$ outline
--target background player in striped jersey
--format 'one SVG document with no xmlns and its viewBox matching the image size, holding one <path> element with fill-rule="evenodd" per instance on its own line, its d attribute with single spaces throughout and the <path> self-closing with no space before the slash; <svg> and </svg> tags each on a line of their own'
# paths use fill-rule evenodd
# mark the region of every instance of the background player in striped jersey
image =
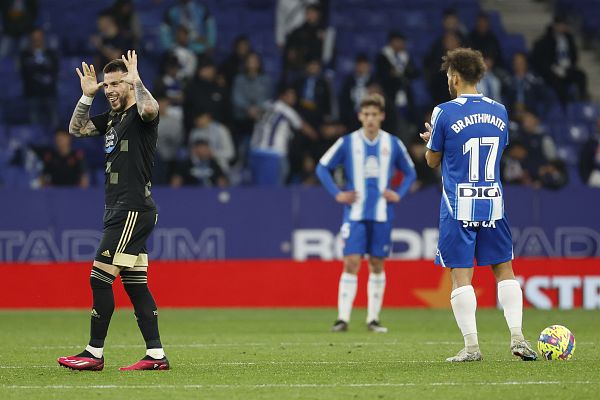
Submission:
<svg viewBox="0 0 600 400">
<path fill-rule="evenodd" d="M 441 165 L 443 188 L 440 210 L 439 239 L 435 263 L 451 269 L 452 285 L 451 304 L 458 325 L 464 337 L 465 347 L 456 356 L 448 358 L 449 362 L 478 361 L 482 359 L 478 342 L 476 322 L 476 295 L 471 283 L 474 257 L 480 266 L 490 265 L 497 281 L 498 295 L 511 335 L 511 352 L 524 360 L 535 360 L 537 356 L 523 336 L 522 329 L 522 291 L 512 269 L 513 252 L 511 231 L 504 212 L 503 189 L 500 180 L 500 161 L 503 150 L 508 145 L 508 116 L 504 106 L 478 93 L 476 87 L 486 69 L 481 52 L 470 49 L 460 48 L 448 52 L 443 58 L 442 70 L 447 72 L 449 90 L 452 100 L 434 108 L 430 125 L 426 124 L 427 131 L 421 134 L 422 139 L 427 142 L 426 160 L 431 169 Z"/>
<path fill-rule="evenodd" d="M 357 288 L 357 276 L 363 254 L 369 254 L 368 310 L 367 321 L 369 331 L 384 333 L 388 330 L 380 324 L 379 315 L 382 304 L 386 281 L 384 269 L 384 259 L 390 252 L 391 233 L 394 205 L 405 195 L 415 179 L 416 175 L 413 163 L 400 139 L 380 129 L 381 124 L 385 117 L 385 100 L 380 94 L 373 94 L 364 98 L 361 102 L 358 115 L 362 128 L 339 139 L 322 157 L 317 168 L 317 175 L 328 192 L 340 203 L 344 204 L 344 217 L 341 232 L 344 242 L 344 270 L 340 279 L 338 297 L 338 318 L 331 329 L 336 332 L 347 330 L 353 304 Z M 339 190 L 332 177 L 332 173 L 339 165 L 343 166 L 346 185 L 345 190 Z M 390 190 L 390 180 L 396 168 L 404 173 L 404 179 L 397 191 Z"/>
</svg>

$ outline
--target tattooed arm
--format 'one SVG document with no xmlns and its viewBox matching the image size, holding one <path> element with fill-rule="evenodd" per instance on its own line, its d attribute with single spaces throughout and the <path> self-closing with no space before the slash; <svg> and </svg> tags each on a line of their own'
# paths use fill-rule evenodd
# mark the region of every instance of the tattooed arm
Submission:
<svg viewBox="0 0 600 400">
<path fill-rule="evenodd" d="M 71 118 L 69 125 L 69 133 L 74 136 L 79 137 L 83 137 L 94 136 L 101 135 L 99 131 L 90 119 L 89 112 L 91 105 L 84 104 L 81 99 L 77 104 Z"/>
<path fill-rule="evenodd" d="M 152 121 L 157 117 L 159 110 L 158 102 L 154 99 L 150 92 L 146 89 L 142 82 L 139 76 L 133 83 L 136 102 L 138 113 L 141 117 L 143 121 L 147 122 Z"/>
<path fill-rule="evenodd" d="M 127 82 L 133 85 L 138 113 L 144 122 L 148 122 L 152 121 L 157 117 L 159 110 L 158 102 L 153 97 L 143 84 L 139 75 L 137 67 L 137 55 L 135 50 L 128 50 L 127 56 L 123 55 L 122 59 L 127 68 L 127 74 L 123 79 Z"/>
<path fill-rule="evenodd" d="M 82 61 L 82 72 L 76 67 L 76 71 L 80 79 L 83 95 L 77 104 L 74 111 L 69 124 L 69 133 L 74 136 L 78 137 L 95 136 L 101 134 L 91 120 L 89 116 L 89 112 L 94 96 L 102 85 L 102 82 L 98 83 L 96 78 L 96 74 L 93 65 L 88 65 Z"/>
</svg>

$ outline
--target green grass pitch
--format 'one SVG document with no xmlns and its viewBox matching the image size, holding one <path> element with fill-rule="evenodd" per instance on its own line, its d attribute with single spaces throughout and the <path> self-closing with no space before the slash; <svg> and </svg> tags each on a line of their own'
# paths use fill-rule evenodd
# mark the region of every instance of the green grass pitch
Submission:
<svg viewBox="0 0 600 400">
<path fill-rule="evenodd" d="M 478 310 L 478 327 L 484 362 L 450 365 L 443 360 L 462 348 L 462 340 L 450 310 L 383 310 L 383 321 L 390 329 L 389 334 L 375 334 L 365 331 L 365 310 L 355 310 L 350 332 L 331 334 L 328 329 L 335 318 L 334 309 L 198 309 L 184 310 L 162 309 L 159 318 L 163 342 L 173 368 L 168 371 L 119 372 L 118 367 L 132 363 L 144 355 L 144 346 L 131 310 L 121 310 L 115 313 L 105 348 L 106 365 L 103 372 L 78 372 L 60 368 L 56 362 L 56 357 L 78 353 L 87 342 L 89 313 L 84 311 L 0 311 L 0 399 L 96 399 L 169 399 L 393 399 L 397 398 L 440 399 L 503 399 L 512 398 L 597 399 L 600 395 L 600 357 L 599 346 L 600 318 L 597 311 L 525 311 L 525 334 L 533 343 L 542 329 L 554 323 L 566 324 L 576 336 L 575 360 L 566 362 L 523 362 L 510 355 L 508 348 L 509 334 L 500 310 Z"/>
</svg>

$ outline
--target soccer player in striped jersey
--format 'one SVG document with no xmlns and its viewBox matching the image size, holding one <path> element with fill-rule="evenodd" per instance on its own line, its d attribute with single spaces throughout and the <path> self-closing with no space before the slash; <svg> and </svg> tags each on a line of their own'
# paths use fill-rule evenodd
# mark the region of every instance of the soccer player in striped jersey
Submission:
<svg viewBox="0 0 600 400">
<path fill-rule="evenodd" d="M 339 281 L 338 304 L 338 317 L 331 330 L 335 332 L 347 331 L 357 287 L 357 276 L 363 255 L 369 254 L 368 308 L 367 326 L 370 331 L 384 333 L 388 330 L 380 324 L 379 314 L 382 306 L 386 280 L 384 269 L 384 259 L 390 252 L 391 233 L 394 207 L 408 191 L 415 179 L 416 174 L 413 163 L 400 139 L 380 129 L 381 124 L 385 117 L 385 100 L 380 94 L 373 94 L 364 98 L 361 102 L 358 115 L 362 128 L 341 138 L 322 156 L 316 171 L 320 181 L 337 202 L 344 204 L 344 217 L 341 232 L 344 242 L 344 270 Z M 342 166 L 345 174 L 346 188 L 341 191 L 336 185 L 331 174 L 338 166 Z M 390 188 L 390 181 L 396 169 L 402 171 L 404 178 L 399 188 L 395 191 Z"/>
<path fill-rule="evenodd" d="M 478 361 L 482 359 L 478 342 L 476 322 L 476 297 L 472 282 L 474 258 L 479 266 L 490 265 L 497 282 L 498 298 L 511 334 L 511 352 L 524 360 L 535 360 L 538 356 L 525 339 L 522 332 L 522 291 L 519 283 L 515 278 L 512 267 L 513 252 L 511 232 L 504 210 L 502 185 L 500 181 L 500 160 L 504 149 L 508 143 L 508 116 L 504 106 L 478 93 L 476 87 L 486 69 L 481 52 L 459 47 L 443 56 L 442 70 L 447 72 L 449 90 L 452 100 L 437 106 L 432 113 L 431 124 L 425 123 L 427 131 L 420 135 L 427 144 L 426 160 L 429 166 L 435 168 L 441 165 L 443 189 L 440 210 L 439 239 L 435 263 L 451 269 L 452 284 L 451 303 L 455 318 L 464 338 L 465 346 L 456 356 L 446 359 L 451 362 Z"/>
</svg>

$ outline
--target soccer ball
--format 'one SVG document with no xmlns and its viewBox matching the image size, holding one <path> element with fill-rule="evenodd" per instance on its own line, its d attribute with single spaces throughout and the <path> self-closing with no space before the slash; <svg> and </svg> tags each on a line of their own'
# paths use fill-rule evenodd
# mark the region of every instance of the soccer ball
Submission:
<svg viewBox="0 0 600 400">
<path fill-rule="evenodd" d="M 538 349 L 541 355 L 547 360 L 568 360 L 572 358 L 575 350 L 575 340 L 574 336 L 568 328 L 560 325 L 552 325 L 543 330 L 540 335 L 538 341 Z"/>
</svg>

